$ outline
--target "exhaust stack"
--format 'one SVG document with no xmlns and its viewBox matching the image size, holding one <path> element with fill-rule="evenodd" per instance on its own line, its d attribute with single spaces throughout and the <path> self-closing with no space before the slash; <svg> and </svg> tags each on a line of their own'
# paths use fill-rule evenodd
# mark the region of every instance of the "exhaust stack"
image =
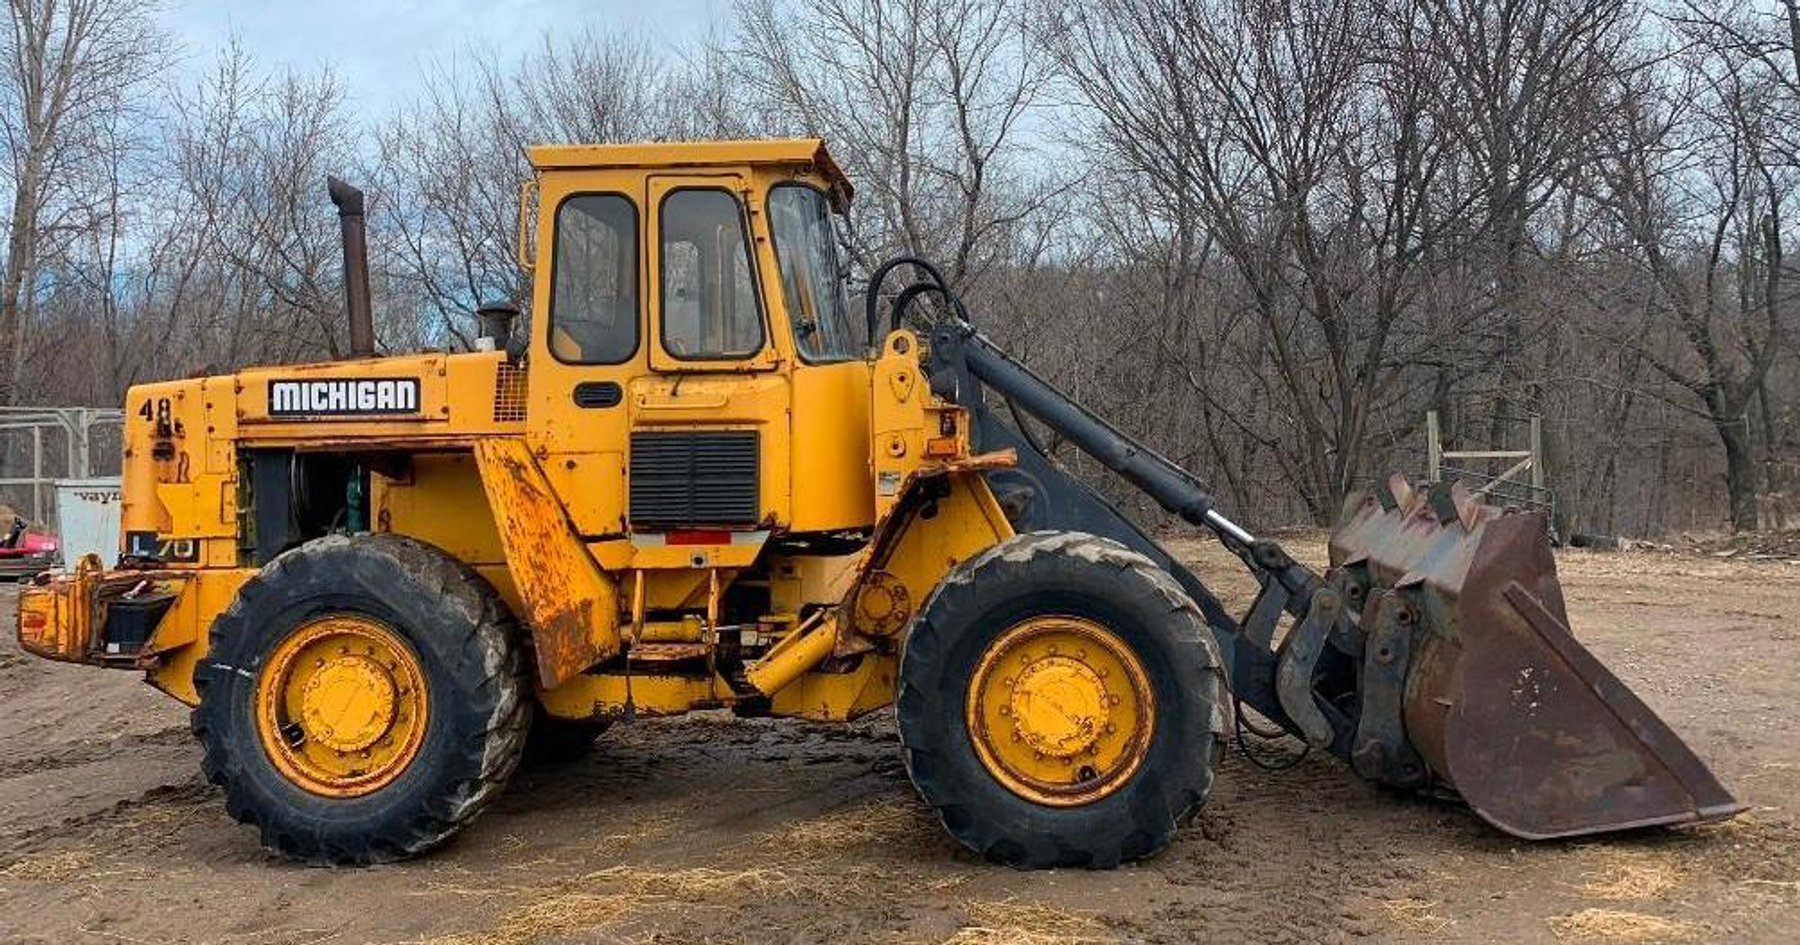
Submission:
<svg viewBox="0 0 1800 945">
<path fill-rule="evenodd" d="M 344 261 L 344 278 L 347 310 L 350 324 L 350 358 L 369 358 L 375 354 L 366 245 L 363 192 L 335 176 L 327 176 L 329 196 L 339 212 Z"/>
</svg>

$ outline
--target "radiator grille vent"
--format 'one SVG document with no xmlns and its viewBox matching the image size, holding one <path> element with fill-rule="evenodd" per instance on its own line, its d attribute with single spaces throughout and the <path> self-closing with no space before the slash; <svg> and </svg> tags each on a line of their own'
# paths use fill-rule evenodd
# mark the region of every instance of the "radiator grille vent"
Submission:
<svg viewBox="0 0 1800 945">
<path fill-rule="evenodd" d="M 510 422 L 523 421 L 526 416 L 526 373 L 521 367 L 508 361 L 500 364 L 496 374 L 493 410 L 493 421 L 498 422 Z"/>
<path fill-rule="evenodd" d="M 636 432 L 631 436 L 629 515 L 634 527 L 755 524 L 759 516 L 759 440 L 756 431 L 718 431 L 714 432 Z"/>
</svg>

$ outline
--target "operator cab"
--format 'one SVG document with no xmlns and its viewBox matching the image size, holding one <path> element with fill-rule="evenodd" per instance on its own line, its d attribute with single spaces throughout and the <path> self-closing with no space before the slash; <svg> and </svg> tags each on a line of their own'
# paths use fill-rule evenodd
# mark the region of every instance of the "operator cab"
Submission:
<svg viewBox="0 0 1800 945">
<path fill-rule="evenodd" d="M 860 531 L 873 525 L 869 460 L 867 339 L 846 298 L 835 220 L 851 199 L 851 189 L 819 140 L 557 147 L 532 148 L 538 215 L 534 254 L 520 254 L 535 274 L 526 431 L 562 494 L 585 496 L 570 512 L 591 542 L 641 548 L 671 539 L 696 544 L 696 559 L 743 558 L 772 537 Z M 805 453 L 791 448 L 805 429 Z"/>
</svg>

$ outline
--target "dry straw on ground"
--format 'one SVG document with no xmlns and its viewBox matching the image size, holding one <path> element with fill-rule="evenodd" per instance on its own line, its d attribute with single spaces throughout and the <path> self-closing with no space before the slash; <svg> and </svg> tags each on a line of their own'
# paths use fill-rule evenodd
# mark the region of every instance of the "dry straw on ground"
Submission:
<svg viewBox="0 0 1800 945">
<path fill-rule="evenodd" d="M 1681 873 L 1671 856 L 1635 851 L 1601 851 L 1593 854 L 1596 864 L 1583 874 L 1583 881 L 1575 888 L 1586 898 L 1616 902 L 1648 901 L 1661 898 L 1679 882 Z"/>
<path fill-rule="evenodd" d="M 967 920 L 964 926 L 945 941 L 943 945 L 1096 945 L 1118 941 L 1093 914 L 1066 910 L 1040 903 L 1023 903 L 1012 900 L 968 903 L 965 907 Z"/>
<path fill-rule="evenodd" d="M 921 805 L 911 797 L 891 796 L 877 798 L 769 831 L 759 839 L 761 845 L 817 851 L 837 850 L 872 843 L 896 840 L 928 828 Z"/>
<path fill-rule="evenodd" d="M 1575 942 L 1615 943 L 1650 943 L 1686 941 L 1693 938 L 1699 930 L 1692 924 L 1653 915 L 1605 909 L 1589 908 L 1567 915 L 1550 918 L 1549 925 L 1559 940 Z"/>
<path fill-rule="evenodd" d="M 800 895 L 807 886 L 780 869 L 721 870 L 703 867 L 668 870 L 621 865 L 586 874 L 580 880 L 584 883 L 597 883 L 621 889 L 630 896 L 699 901 L 715 896 L 734 895 L 754 895 L 760 897 Z"/>
<path fill-rule="evenodd" d="M 688 908 L 716 900 L 726 901 L 748 897 L 768 898 L 799 895 L 809 887 L 779 869 L 722 870 L 710 868 L 664 869 L 614 866 L 540 890 L 508 884 L 484 888 L 463 884 L 433 884 L 433 892 L 452 891 L 465 895 L 524 895 L 523 903 L 505 913 L 494 929 L 430 938 L 421 945 L 525 945 L 548 938 L 595 930 L 658 906 L 679 903 Z"/>
<path fill-rule="evenodd" d="M 0 878 L 37 880 L 59 882 L 70 879 L 89 870 L 94 862 L 92 851 L 77 849 L 62 852 L 23 857 L 0 869 Z"/>
<path fill-rule="evenodd" d="M 1454 920 L 1436 914 L 1435 910 L 1442 903 L 1417 897 L 1384 900 L 1382 904 L 1390 919 L 1407 930 L 1429 934 L 1436 934 L 1454 924 Z"/>
<path fill-rule="evenodd" d="M 528 945 L 541 939 L 595 928 L 628 914 L 634 906 L 629 897 L 597 894 L 581 891 L 562 891 L 540 897 L 508 912 L 494 929 L 428 939 L 423 945 Z"/>
</svg>

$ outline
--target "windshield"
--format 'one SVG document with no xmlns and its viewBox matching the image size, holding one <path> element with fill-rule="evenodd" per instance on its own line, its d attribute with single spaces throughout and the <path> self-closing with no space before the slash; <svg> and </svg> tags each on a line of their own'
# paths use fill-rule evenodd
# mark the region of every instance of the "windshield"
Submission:
<svg viewBox="0 0 1800 945">
<path fill-rule="evenodd" d="M 799 352 L 808 361 L 846 360 L 861 357 L 862 343 L 850 312 L 841 275 L 829 200 L 822 191 L 806 185 L 786 184 L 772 188 L 768 200 L 768 212 L 779 266 L 783 294 Z"/>
</svg>

